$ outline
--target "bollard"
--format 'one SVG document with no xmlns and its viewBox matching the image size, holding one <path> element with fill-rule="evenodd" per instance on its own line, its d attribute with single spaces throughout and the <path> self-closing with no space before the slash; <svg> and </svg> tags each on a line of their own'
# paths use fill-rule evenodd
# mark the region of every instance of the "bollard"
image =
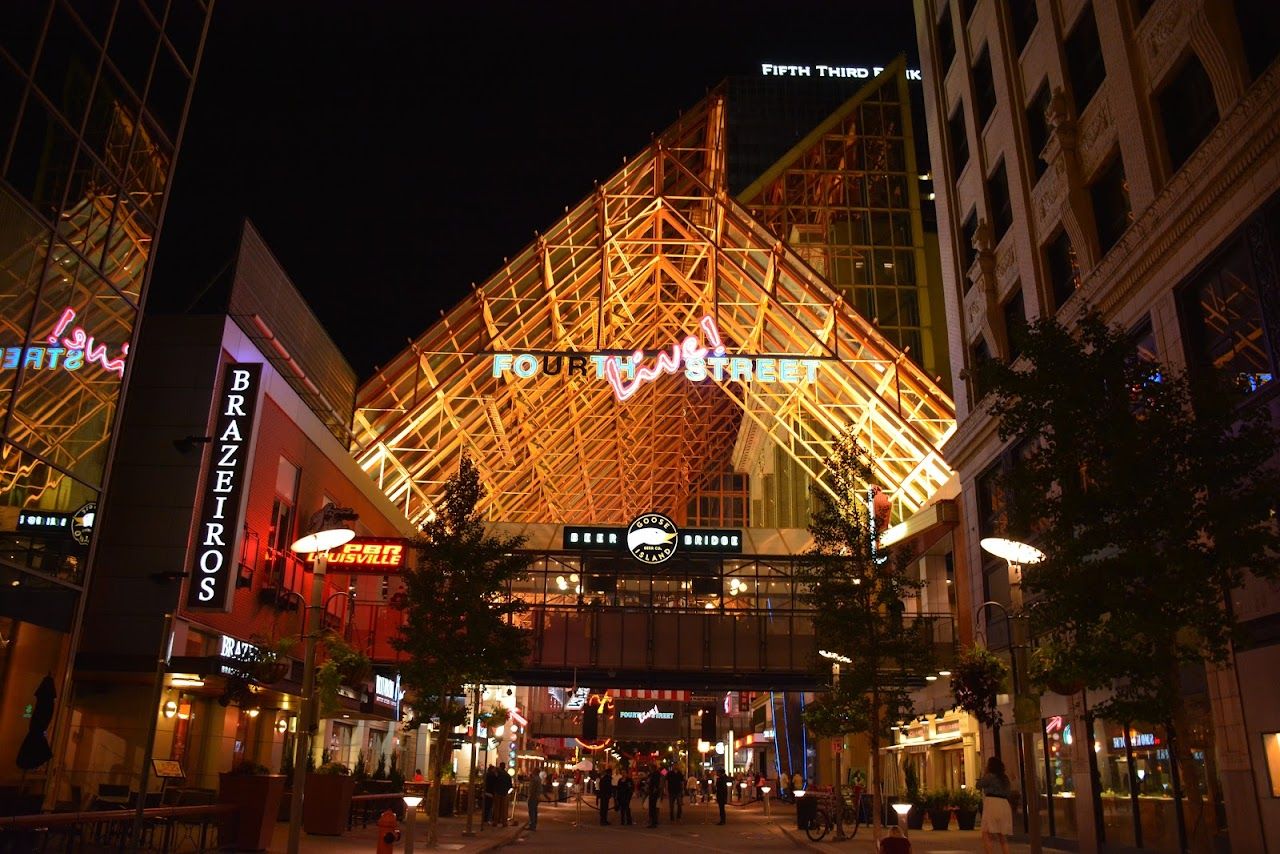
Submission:
<svg viewBox="0 0 1280 854">
<path fill-rule="evenodd" d="M 378 841 L 375 854 L 392 854 L 394 844 L 400 841 L 400 830 L 394 813 L 390 808 L 382 813 L 377 823 L 378 831 Z"/>
</svg>

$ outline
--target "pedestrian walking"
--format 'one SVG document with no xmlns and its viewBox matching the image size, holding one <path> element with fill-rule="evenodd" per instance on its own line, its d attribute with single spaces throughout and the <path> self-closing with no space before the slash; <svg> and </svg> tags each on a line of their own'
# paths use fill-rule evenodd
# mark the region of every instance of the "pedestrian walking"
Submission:
<svg viewBox="0 0 1280 854">
<path fill-rule="evenodd" d="M 603 770 L 597 782 L 597 796 L 599 815 L 601 825 L 609 825 L 608 814 L 614 791 L 612 775 L 607 765 Z"/>
<path fill-rule="evenodd" d="M 620 825 L 632 825 L 631 802 L 634 789 L 634 783 L 629 775 L 622 775 L 616 787 L 615 797 L 618 807 Z"/>
<path fill-rule="evenodd" d="M 723 768 L 716 767 L 715 772 L 715 795 L 719 812 L 719 821 L 716 823 L 723 826 L 726 822 L 726 813 L 725 806 L 729 797 L 729 784 Z"/>
<path fill-rule="evenodd" d="M 664 779 L 659 769 L 655 766 L 650 773 L 647 782 L 647 792 L 649 812 L 649 828 L 658 828 L 659 803 L 664 786 Z"/>
<path fill-rule="evenodd" d="M 684 789 L 684 775 L 679 766 L 675 766 L 668 771 L 667 780 L 667 785 L 669 813 L 669 819 L 673 822 L 682 819 L 682 808 Z"/>
<path fill-rule="evenodd" d="M 528 829 L 536 832 L 538 819 L 538 807 L 543 795 L 543 785 L 545 778 L 545 771 L 540 771 L 530 777 L 527 797 L 528 801 L 527 805 L 529 818 Z"/>
<path fill-rule="evenodd" d="M 1010 782 L 1001 759 L 993 755 L 988 762 L 985 773 L 977 782 L 976 787 L 983 792 L 982 823 L 982 841 L 984 853 L 991 854 L 991 839 L 997 839 L 1003 854 L 1009 854 L 1007 835 L 1013 832 L 1013 820 L 1010 802 L 1011 788 Z"/>
<path fill-rule="evenodd" d="M 492 821 L 493 805 L 496 797 L 497 783 L 497 765 L 489 765 L 485 770 L 483 781 L 483 808 L 482 823 L 488 824 Z"/>
</svg>

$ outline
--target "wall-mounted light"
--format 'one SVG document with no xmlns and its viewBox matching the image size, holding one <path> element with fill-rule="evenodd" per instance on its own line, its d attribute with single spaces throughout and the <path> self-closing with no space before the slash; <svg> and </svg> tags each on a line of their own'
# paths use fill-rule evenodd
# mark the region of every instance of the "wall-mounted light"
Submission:
<svg viewBox="0 0 1280 854">
<path fill-rule="evenodd" d="M 289 722 L 287 718 L 281 718 L 276 722 L 275 728 L 278 733 L 283 735 L 289 729 Z"/>
<path fill-rule="evenodd" d="M 170 683 L 173 687 L 186 688 L 196 688 L 205 686 L 204 680 L 196 677 L 184 676 L 176 676 L 171 679 Z"/>
<path fill-rule="evenodd" d="M 248 717 L 252 719 L 256 719 L 259 715 L 261 710 L 258 708 L 250 708 L 243 711 Z"/>
<path fill-rule="evenodd" d="M 172 719 L 178 714 L 178 705 L 176 701 L 172 700 L 168 700 L 163 704 L 162 711 L 163 717 L 167 719 Z"/>
<path fill-rule="evenodd" d="M 177 713 L 178 719 L 188 721 L 194 718 L 192 711 L 190 702 L 183 701 L 179 703 Z"/>
</svg>

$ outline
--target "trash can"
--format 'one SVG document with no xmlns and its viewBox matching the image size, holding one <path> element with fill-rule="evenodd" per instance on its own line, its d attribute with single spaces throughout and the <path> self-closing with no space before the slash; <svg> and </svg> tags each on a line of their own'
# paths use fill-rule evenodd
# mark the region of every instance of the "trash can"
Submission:
<svg viewBox="0 0 1280 854">
<path fill-rule="evenodd" d="M 805 796 L 796 798 L 796 807 L 797 829 L 802 831 L 807 829 L 816 818 L 818 804 L 816 798 L 811 796 Z"/>
</svg>

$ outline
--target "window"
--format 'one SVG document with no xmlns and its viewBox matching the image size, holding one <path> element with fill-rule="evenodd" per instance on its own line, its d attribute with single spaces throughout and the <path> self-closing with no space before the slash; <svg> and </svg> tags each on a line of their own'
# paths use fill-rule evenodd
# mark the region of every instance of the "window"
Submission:
<svg viewBox="0 0 1280 854">
<path fill-rule="evenodd" d="M 978 528 L 980 537 L 990 537 L 1004 534 L 1003 526 L 1004 506 L 1003 494 L 1000 483 L 1004 462 L 1003 458 L 994 463 L 976 478 L 976 493 L 978 508 Z"/>
<path fill-rule="evenodd" d="M 1094 15 L 1092 7 L 1085 7 L 1075 28 L 1066 40 L 1065 49 L 1071 85 L 1078 117 L 1083 114 L 1088 104 L 1105 79 L 1106 72 Z"/>
<path fill-rule="evenodd" d="M 1280 53 L 1280 6 L 1272 0 L 1234 0 L 1234 9 L 1241 34 L 1245 57 L 1252 79 L 1260 77 Z"/>
<path fill-rule="evenodd" d="M 1171 169 L 1175 173 L 1211 132 L 1220 119 L 1211 83 L 1203 67 L 1195 55 L 1191 54 L 1157 97 Z"/>
<path fill-rule="evenodd" d="M 1218 259 L 1192 281 L 1184 293 L 1182 305 L 1188 330 L 1188 364 L 1194 368 L 1219 372 L 1244 392 L 1253 392 L 1272 382 L 1274 378 L 1273 356 L 1264 325 L 1257 281 L 1249 255 L 1248 243 L 1241 237 Z"/>
<path fill-rule="evenodd" d="M 1048 164 L 1041 156 L 1048 141 L 1049 132 L 1046 114 L 1050 101 L 1049 85 L 1047 79 L 1042 82 L 1026 112 L 1029 150 L 1027 160 L 1033 164 L 1034 174 L 1037 179 L 1045 173 Z"/>
<path fill-rule="evenodd" d="M 1078 284 L 1078 271 L 1075 252 L 1065 230 L 1060 230 L 1057 235 L 1044 249 L 1045 266 L 1051 283 L 1055 311 L 1061 308 L 1074 292 Z"/>
<path fill-rule="evenodd" d="M 998 245 L 1012 223 L 1013 218 L 1010 195 L 1004 161 L 1002 159 L 987 182 L 987 195 L 990 205 L 990 213 L 994 230 L 993 241 Z"/>
<path fill-rule="evenodd" d="M 1020 55 L 1028 42 L 1038 22 L 1037 0 L 1009 0 L 1008 6 L 1014 41 L 1015 52 Z"/>
<path fill-rule="evenodd" d="M 973 67 L 974 96 L 978 127 L 985 127 L 996 106 L 996 93 L 992 73 L 989 48 L 985 45 Z"/>
<path fill-rule="evenodd" d="M 284 457 L 280 457 L 278 461 L 275 491 L 267 540 L 268 577 L 267 584 L 282 587 L 287 567 L 292 554 L 289 548 L 293 541 L 294 515 L 299 469 Z"/>
<path fill-rule="evenodd" d="M 1101 253 L 1105 255 L 1114 245 L 1127 228 L 1132 218 L 1122 157 L 1117 153 L 1089 187 Z"/>
<path fill-rule="evenodd" d="M 951 150 L 952 179 L 957 181 L 960 174 L 967 164 L 969 157 L 967 130 L 964 115 L 963 103 L 961 101 L 956 107 L 948 120 L 948 139 Z"/>
<path fill-rule="evenodd" d="M 1006 300 L 1002 306 L 1002 312 L 1007 340 L 1008 354 L 1008 361 L 1013 363 L 1021 354 L 1021 350 L 1028 324 L 1025 311 L 1024 296 L 1019 282 L 1013 292 Z"/>
<path fill-rule="evenodd" d="M 940 69 L 944 76 L 954 59 L 956 52 L 956 45 L 953 28 L 950 7 L 946 6 L 936 29 L 936 38 L 940 59 Z"/>
<path fill-rule="evenodd" d="M 961 268 L 960 274 L 964 282 L 963 290 L 967 292 L 972 284 L 967 274 L 975 259 L 975 251 L 973 247 L 973 241 L 976 233 L 977 223 L 976 209 L 971 209 L 962 226 L 960 253 Z"/>
<path fill-rule="evenodd" d="M 1280 797 L 1280 732 L 1262 733 L 1271 797 L 1275 798 Z"/>
<path fill-rule="evenodd" d="M 986 389 L 980 374 L 981 367 L 991 359 L 990 351 L 984 338 L 980 337 L 970 346 L 969 382 L 974 401 L 980 400 L 986 393 Z"/>
</svg>

